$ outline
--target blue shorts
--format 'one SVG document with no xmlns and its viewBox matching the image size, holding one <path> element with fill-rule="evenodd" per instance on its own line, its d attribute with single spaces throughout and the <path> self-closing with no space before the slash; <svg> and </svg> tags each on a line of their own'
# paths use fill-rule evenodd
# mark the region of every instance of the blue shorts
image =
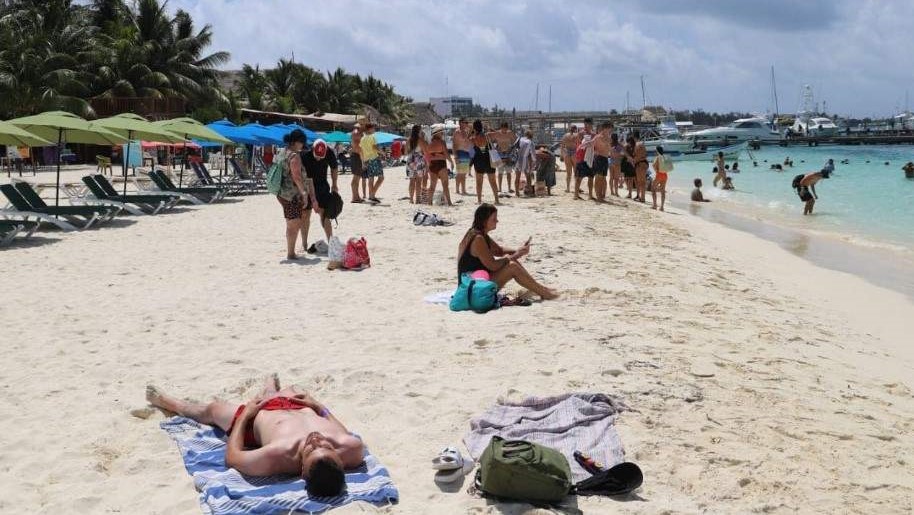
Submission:
<svg viewBox="0 0 914 515">
<path fill-rule="evenodd" d="M 379 158 L 375 158 L 364 163 L 363 173 L 365 177 L 383 177 L 383 166 Z"/>
</svg>

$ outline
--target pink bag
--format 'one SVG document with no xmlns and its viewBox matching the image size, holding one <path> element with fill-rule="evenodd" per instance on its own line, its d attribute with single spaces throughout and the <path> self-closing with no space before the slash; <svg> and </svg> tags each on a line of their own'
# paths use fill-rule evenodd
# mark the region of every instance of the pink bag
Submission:
<svg viewBox="0 0 914 515">
<path fill-rule="evenodd" d="M 359 269 L 365 267 L 370 267 L 370 259 L 367 248 L 367 243 L 364 237 L 359 239 L 350 238 L 347 243 L 343 255 L 343 266 L 348 269 Z"/>
</svg>

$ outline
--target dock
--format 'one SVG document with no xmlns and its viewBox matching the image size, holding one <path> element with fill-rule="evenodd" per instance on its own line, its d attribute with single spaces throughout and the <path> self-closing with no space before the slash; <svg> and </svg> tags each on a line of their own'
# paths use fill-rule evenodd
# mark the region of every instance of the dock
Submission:
<svg viewBox="0 0 914 515">
<path fill-rule="evenodd" d="M 783 139 L 776 142 L 772 142 L 769 144 L 777 144 L 783 147 L 803 145 L 812 147 L 822 145 L 877 145 L 914 144 L 914 133 L 908 131 L 904 133 L 878 134 L 845 134 L 829 136 L 794 136 L 788 139 Z"/>
</svg>

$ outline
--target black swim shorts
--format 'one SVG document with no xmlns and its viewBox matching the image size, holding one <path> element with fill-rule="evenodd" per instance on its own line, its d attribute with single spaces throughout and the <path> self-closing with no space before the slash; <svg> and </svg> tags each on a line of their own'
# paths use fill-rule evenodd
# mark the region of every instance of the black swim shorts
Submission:
<svg viewBox="0 0 914 515">
<path fill-rule="evenodd" d="M 576 164 L 575 169 L 575 173 L 576 177 L 583 178 L 588 178 L 593 176 L 593 169 L 588 165 L 586 161 L 583 161 Z"/>
<path fill-rule="evenodd" d="M 594 157 L 592 170 L 594 175 L 606 177 L 608 173 L 609 167 L 609 159 L 605 156 L 598 155 Z"/>
</svg>

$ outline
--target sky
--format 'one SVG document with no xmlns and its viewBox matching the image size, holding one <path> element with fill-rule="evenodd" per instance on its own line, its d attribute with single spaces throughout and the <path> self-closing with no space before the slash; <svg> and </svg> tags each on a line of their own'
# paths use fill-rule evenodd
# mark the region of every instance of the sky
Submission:
<svg viewBox="0 0 914 515">
<path fill-rule="evenodd" d="M 774 65 L 780 113 L 794 113 L 800 108 L 803 85 L 810 84 L 817 101 L 826 103 L 827 111 L 842 116 L 887 116 L 905 108 L 906 90 L 914 100 L 914 2 L 906 0 L 641 0 L 628 2 L 589 0 L 497 0 L 169 0 L 168 9 L 186 9 L 198 24 L 211 24 L 215 34 L 213 49 L 227 50 L 233 55 L 228 70 L 246 63 L 269 69 L 279 58 L 294 56 L 295 60 L 323 71 L 341 67 L 351 73 L 372 74 L 394 85 L 397 91 L 418 101 L 449 94 L 472 97 L 476 103 L 489 107 L 548 110 L 550 87 L 552 111 L 621 109 L 642 106 L 641 75 L 648 104 L 675 108 L 765 113 L 774 110 L 770 68 Z"/>
</svg>

